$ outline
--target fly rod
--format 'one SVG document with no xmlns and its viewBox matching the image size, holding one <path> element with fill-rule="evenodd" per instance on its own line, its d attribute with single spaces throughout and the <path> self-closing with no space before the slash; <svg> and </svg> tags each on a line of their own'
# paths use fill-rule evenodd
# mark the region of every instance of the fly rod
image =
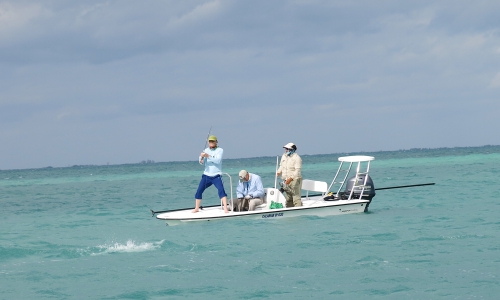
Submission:
<svg viewBox="0 0 500 300">
<path fill-rule="evenodd" d="M 274 187 L 276 190 L 277 184 L 277 180 L 278 174 L 277 176 L 278 166 L 278 155 L 276 158 L 276 165 L 275 176 L 275 180 Z"/>
<path fill-rule="evenodd" d="M 210 135 L 212 126 L 211 126 L 207 135 L 207 137 L 205 141 L 205 145 L 203 149 L 206 149 L 208 141 L 208 139 Z"/>
<path fill-rule="evenodd" d="M 379 188 L 375 188 L 375 190 L 383 190 L 399 188 L 413 187 L 422 186 L 433 185 L 436 183 L 427 183 L 423 184 L 417 184 L 411 185 L 397 186 L 389 187 Z"/>
</svg>

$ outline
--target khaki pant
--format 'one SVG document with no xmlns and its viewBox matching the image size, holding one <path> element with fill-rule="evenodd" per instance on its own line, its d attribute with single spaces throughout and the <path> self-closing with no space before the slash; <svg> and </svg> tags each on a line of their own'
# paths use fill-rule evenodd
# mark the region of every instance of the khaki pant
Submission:
<svg viewBox="0 0 500 300">
<path fill-rule="evenodd" d="M 233 202 L 233 211 L 254 211 L 257 206 L 262 204 L 264 203 L 263 199 L 259 198 L 246 199 L 242 198 L 243 199 L 234 199 Z"/>
<path fill-rule="evenodd" d="M 301 195 L 302 178 L 299 178 L 292 180 L 289 185 L 284 186 L 283 188 L 285 192 L 286 203 L 286 207 L 297 207 L 302 206 Z"/>
</svg>

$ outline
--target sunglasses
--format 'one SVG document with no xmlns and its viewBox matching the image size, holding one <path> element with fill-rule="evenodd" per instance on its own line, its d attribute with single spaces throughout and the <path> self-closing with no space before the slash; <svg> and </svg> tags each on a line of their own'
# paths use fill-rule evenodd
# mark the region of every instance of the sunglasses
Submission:
<svg viewBox="0 0 500 300">
<path fill-rule="evenodd" d="M 292 150 L 293 149 L 287 148 L 283 148 L 288 151 Z"/>
</svg>

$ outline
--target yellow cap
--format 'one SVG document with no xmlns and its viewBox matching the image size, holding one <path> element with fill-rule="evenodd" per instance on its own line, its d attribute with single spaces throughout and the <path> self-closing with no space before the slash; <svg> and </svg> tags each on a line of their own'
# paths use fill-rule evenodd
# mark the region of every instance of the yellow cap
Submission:
<svg viewBox="0 0 500 300">
<path fill-rule="evenodd" d="M 210 137 L 209 135 L 208 141 L 217 141 L 217 140 L 216 136 L 212 135 Z"/>
</svg>

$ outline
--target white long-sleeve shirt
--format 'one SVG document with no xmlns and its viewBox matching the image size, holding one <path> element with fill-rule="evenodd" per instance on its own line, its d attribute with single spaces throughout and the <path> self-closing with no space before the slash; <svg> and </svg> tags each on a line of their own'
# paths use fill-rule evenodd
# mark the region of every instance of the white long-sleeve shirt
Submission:
<svg viewBox="0 0 500 300">
<path fill-rule="evenodd" d="M 252 173 L 249 173 L 249 181 L 245 182 L 239 182 L 236 192 L 237 192 L 237 197 L 239 198 L 243 198 L 244 196 L 251 195 L 255 198 L 264 198 L 264 190 L 262 181 L 260 176 L 257 175 Z"/>
<path fill-rule="evenodd" d="M 204 174 L 211 177 L 222 174 L 222 165 L 223 149 L 219 147 L 212 149 L 208 147 L 203 152 L 208 154 L 209 156 L 208 158 L 204 158 L 203 165 L 204 163 L 205 167 Z M 201 161 L 201 155 L 197 161 Z"/>
</svg>

